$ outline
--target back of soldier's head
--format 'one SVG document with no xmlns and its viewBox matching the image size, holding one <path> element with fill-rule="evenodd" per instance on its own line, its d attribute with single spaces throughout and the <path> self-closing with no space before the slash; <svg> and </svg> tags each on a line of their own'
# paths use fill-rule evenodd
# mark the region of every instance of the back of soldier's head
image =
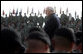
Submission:
<svg viewBox="0 0 83 54">
<path fill-rule="evenodd" d="M 76 39 L 74 33 L 71 29 L 67 28 L 63 27 L 65 28 L 61 28 L 56 30 L 53 38 L 52 37 L 52 42 L 55 49 L 55 50 L 66 51 L 71 51 L 74 43 L 75 43 Z M 73 43 L 73 44 L 72 45 L 72 43 Z"/>
<path fill-rule="evenodd" d="M 5 28 L 1 30 L 1 34 L 0 39 L 1 43 L 0 41 L 1 45 L 0 43 L 1 47 L 0 49 L 2 50 L 0 52 L 5 53 L 19 53 L 24 51 L 24 49 L 21 45 L 20 38 L 15 31 L 7 28 Z"/>
<path fill-rule="evenodd" d="M 47 34 L 42 32 L 36 31 L 29 33 L 28 38 L 27 36 L 26 43 L 27 47 L 25 51 L 27 53 L 45 53 L 46 51 L 49 52 L 50 40 Z"/>
</svg>

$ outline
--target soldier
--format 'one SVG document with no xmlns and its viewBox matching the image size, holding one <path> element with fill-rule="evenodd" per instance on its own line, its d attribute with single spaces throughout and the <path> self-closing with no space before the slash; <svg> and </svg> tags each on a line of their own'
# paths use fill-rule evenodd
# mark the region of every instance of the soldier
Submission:
<svg viewBox="0 0 83 54">
<path fill-rule="evenodd" d="M 34 26 L 33 19 L 33 15 L 32 17 L 30 13 L 29 20 L 29 25 L 28 23 L 29 27 L 33 27 Z"/>
<path fill-rule="evenodd" d="M 75 31 L 75 21 L 73 17 L 72 17 L 70 21 L 69 21 L 67 25 L 69 26 L 67 27 L 74 29 Z"/>
<path fill-rule="evenodd" d="M 26 13 L 24 13 L 24 15 L 23 19 L 26 24 L 27 26 L 29 22 L 29 19 L 26 15 Z"/>
<path fill-rule="evenodd" d="M 69 28 L 61 27 L 63 28 L 58 29 L 53 33 L 55 33 L 53 38 L 52 39 L 52 43 L 54 50 L 53 54 L 54 53 L 71 53 L 72 50 L 74 45 L 75 45 L 76 39 L 73 29 Z"/>
<path fill-rule="evenodd" d="M 38 18 L 35 12 L 35 17 L 34 15 L 33 20 L 34 26 L 37 26 L 38 20 Z"/>
<path fill-rule="evenodd" d="M 18 22 L 19 22 L 23 21 L 21 20 L 22 18 L 22 14 L 23 13 L 19 12 Z"/>
<path fill-rule="evenodd" d="M 6 25 L 8 25 L 8 20 L 7 13 L 5 19 Z"/>
<path fill-rule="evenodd" d="M 23 16 L 24 22 L 27 22 L 27 17 L 25 12 L 24 14 L 24 18 Z"/>
<path fill-rule="evenodd" d="M 62 26 L 66 26 L 68 22 L 68 18 L 67 15 L 64 14 L 64 10 L 63 13 L 61 16 L 61 22 Z"/>
<path fill-rule="evenodd" d="M 17 21 L 18 17 L 16 12 L 14 19 L 15 22 L 19 21 L 18 20 Z"/>
<path fill-rule="evenodd" d="M 79 31 L 82 24 L 81 25 L 81 20 L 79 20 L 76 25 L 77 30 L 75 31 Z"/>
<path fill-rule="evenodd" d="M 47 34 L 43 32 L 33 30 L 35 31 L 33 32 L 32 30 L 31 34 L 30 32 L 27 38 L 26 39 L 26 43 L 25 41 L 26 46 L 25 53 L 50 53 L 50 44 L 51 46 L 50 40 Z"/>
<path fill-rule="evenodd" d="M 9 18 L 9 23 L 14 22 L 14 15 L 13 17 L 12 12 Z"/>
<path fill-rule="evenodd" d="M 44 23 L 44 18 L 43 17 L 41 13 L 38 21 L 39 21 L 39 25 L 42 29 L 43 21 Z"/>
</svg>

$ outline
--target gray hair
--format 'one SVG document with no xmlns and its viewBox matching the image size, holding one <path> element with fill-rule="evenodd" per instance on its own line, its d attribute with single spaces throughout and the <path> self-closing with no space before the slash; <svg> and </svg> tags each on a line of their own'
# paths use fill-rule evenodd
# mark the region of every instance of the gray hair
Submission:
<svg viewBox="0 0 83 54">
<path fill-rule="evenodd" d="M 50 11 L 54 12 L 54 9 L 51 7 L 47 7 L 46 10 L 50 10 Z"/>
</svg>

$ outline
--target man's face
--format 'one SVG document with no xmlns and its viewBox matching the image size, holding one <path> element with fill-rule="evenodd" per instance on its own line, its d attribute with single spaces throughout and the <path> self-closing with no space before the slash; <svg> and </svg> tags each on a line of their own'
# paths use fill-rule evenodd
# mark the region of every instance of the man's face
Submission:
<svg viewBox="0 0 83 54">
<path fill-rule="evenodd" d="M 48 16 L 50 12 L 49 12 L 48 8 L 46 8 L 45 13 L 47 16 Z"/>
</svg>

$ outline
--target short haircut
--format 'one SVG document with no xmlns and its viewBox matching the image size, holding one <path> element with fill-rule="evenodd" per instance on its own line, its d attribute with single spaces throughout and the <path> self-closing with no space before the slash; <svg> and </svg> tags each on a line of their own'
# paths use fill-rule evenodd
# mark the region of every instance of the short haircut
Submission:
<svg viewBox="0 0 83 54">
<path fill-rule="evenodd" d="M 0 43 L 1 47 L 2 48 L 0 48 L 2 53 L 5 53 L 3 52 L 8 53 L 15 53 L 15 52 L 18 47 L 19 50 L 17 51 L 20 51 L 16 53 L 19 53 L 24 51 L 24 49 L 21 45 L 20 38 L 17 33 L 13 30 L 8 28 L 5 28 L 1 30 L 1 34 L 0 38 L 1 44 Z"/>
<path fill-rule="evenodd" d="M 36 39 L 34 40 L 39 40 L 48 45 L 49 47 L 51 45 L 49 37 L 46 33 L 41 32 L 37 31 L 33 31 L 35 32 L 31 32 L 27 38 L 26 40 L 31 40 Z"/>
<path fill-rule="evenodd" d="M 71 50 L 73 45 L 71 44 L 76 42 L 75 38 L 76 40 L 74 33 L 70 28 L 63 27 L 58 29 L 57 29 L 54 34 L 54 37 L 51 39 L 55 41 L 51 43 L 54 45 L 52 46 L 56 49 L 55 50 L 58 48 L 60 48 L 62 50 L 67 50 L 67 51 Z"/>
<path fill-rule="evenodd" d="M 64 27 L 57 29 L 55 32 L 54 36 L 58 36 L 63 37 L 67 39 L 71 42 L 76 42 L 76 38 L 74 32 L 69 28 Z"/>
</svg>

